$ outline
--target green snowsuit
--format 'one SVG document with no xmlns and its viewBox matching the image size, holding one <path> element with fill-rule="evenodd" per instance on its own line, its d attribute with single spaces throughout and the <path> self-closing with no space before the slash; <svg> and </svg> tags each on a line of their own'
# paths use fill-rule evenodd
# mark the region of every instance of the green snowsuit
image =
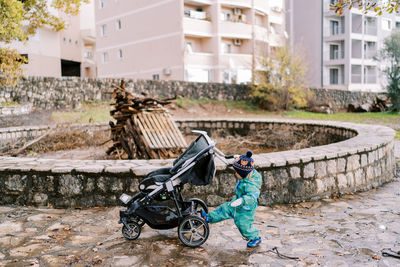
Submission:
<svg viewBox="0 0 400 267">
<path fill-rule="evenodd" d="M 261 175 L 254 169 L 251 175 L 243 179 L 239 179 L 236 185 L 235 196 L 232 201 L 223 204 L 213 211 L 208 214 L 209 223 L 216 223 L 224 220 L 233 218 L 235 224 L 244 238 L 251 239 L 255 239 L 259 237 L 259 231 L 253 226 L 254 218 L 258 204 L 257 200 L 260 194 L 262 179 Z M 240 198 L 244 199 L 241 205 L 237 207 L 232 207 L 230 206 L 232 202 Z"/>
</svg>

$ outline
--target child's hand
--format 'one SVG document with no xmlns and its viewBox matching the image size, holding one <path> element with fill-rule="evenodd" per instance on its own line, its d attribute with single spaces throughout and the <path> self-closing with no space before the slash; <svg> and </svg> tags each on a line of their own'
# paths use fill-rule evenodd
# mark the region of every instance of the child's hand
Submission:
<svg viewBox="0 0 400 267">
<path fill-rule="evenodd" d="M 234 201 L 230 204 L 231 207 L 235 207 L 240 206 L 243 202 L 243 200 L 244 199 L 240 198 Z"/>
</svg>

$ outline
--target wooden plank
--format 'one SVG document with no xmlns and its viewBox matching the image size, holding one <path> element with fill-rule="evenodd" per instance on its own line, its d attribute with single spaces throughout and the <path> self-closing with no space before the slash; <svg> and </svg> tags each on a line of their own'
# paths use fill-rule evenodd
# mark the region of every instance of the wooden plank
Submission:
<svg viewBox="0 0 400 267">
<path fill-rule="evenodd" d="M 152 113 L 148 115 L 149 119 L 152 123 L 156 129 L 157 129 L 164 148 L 172 148 L 173 146 L 170 142 L 167 136 L 168 135 L 166 131 L 160 125 L 158 121 L 158 118 L 157 113 Z"/>
<path fill-rule="evenodd" d="M 144 144 L 151 148 L 153 148 L 155 147 L 152 147 L 152 143 L 149 138 L 146 131 L 145 131 L 143 126 L 140 121 L 137 114 L 136 116 L 135 114 L 134 118 L 134 122 L 135 126 L 136 126 L 141 130 L 137 132 L 140 132 L 144 138 Z"/>
<path fill-rule="evenodd" d="M 161 137 L 158 130 L 156 129 L 155 128 L 150 119 L 149 113 L 143 113 L 143 118 L 151 132 L 155 141 L 156 141 L 157 145 L 159 149 L 164 147 L 164 145 L 161 139 Z"/>
<path fill-rule="evenodd" d="M 148 142 L 148 147 L 152 148 L 153 149 L 157 149 L 158 147 L 158 145 L 153 136 L 150 129 L 149 128 L 141 113 L 139 113 L 138 116 L 138 120 L 140 123 L 142 127 L 143 134 L 146 134 L 148 138 L 149 144 Z"/>
<path fill-rule="evenodd" d="M 183 147 L 186 148 L 187 146 L 185 139 L 184 139 L 182 134 L 175 123 L 173 122 L 171 117 L 167 114 L 163 114 L 166 118 L 166 122 L 170 125 L 171 129 L 175 135 L 178 139 L 179 143 L 179 147 Z"/>
<path fill-rule="evenodd" d="M 162 126 L 168 134 L 172 143 L 173 143 L 173 147 L 180 147 L 177 136 L 176 135 L 173 131 L 170 126 L 167 122 L 167 121 L 169 118 L 164 115 L 166 114 L 159 114 L 159 121 L 162 125 Z"/>
<path fill-rule="evenodd" d="M 157 149 L 162 147 L 161 143 L 159 142 L 156 134 L 154 130 L 151 126 L 146 119 L 146 118 L 143 113 L 139 113 L 141 114 L 138 114 L 140 119 L 143 126 L 146 130 L 152 142 L 153 146 L 153 147 Z"/>
<path fill-rule="evenodd" d="M 163 126 L 163 117 L 161 114 L 163 113 L 153 113 L 152 116 L 156 125 L 162 132 L 166 141 L 165 141 L 170 148 L 172 148 L 176 147 L 175 143 L 171 134 L 165 126 L 164 124 Z"/>
</svg>

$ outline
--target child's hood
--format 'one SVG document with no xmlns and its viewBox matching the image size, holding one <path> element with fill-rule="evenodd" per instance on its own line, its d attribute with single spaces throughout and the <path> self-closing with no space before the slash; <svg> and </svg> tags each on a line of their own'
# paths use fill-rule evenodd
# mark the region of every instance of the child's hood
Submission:
<svg viewBox="0 0 400 267">
<path fill-rule="evenodd" d="M 250 176 L 243 179 L 243 182 L 249 183 L 256 186 L 257 188 L 261 188 L 262 178 L 260 174 L 257 170 L 253 170 L 252 174 Z"/>
</svg>

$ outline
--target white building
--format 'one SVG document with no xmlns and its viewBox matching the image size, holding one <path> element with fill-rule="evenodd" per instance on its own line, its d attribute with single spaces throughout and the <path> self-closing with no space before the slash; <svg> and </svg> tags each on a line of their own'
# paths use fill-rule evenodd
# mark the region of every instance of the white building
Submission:
<svg viewBox="0 0 400 267">
<path fill-rule="evenodd" d="M 343 16 L 337 16 L 330 8 L 330 4 L 336 0 L 286 0 L 286 25 L 290 38 L 289 42 L 295 51 L 303 51 L 306 61 L 310 67 L 309 82 L 310 87 L 320 88 L 350 90 L 375 91 L 382 91 L 385 85 L 385 80 L 379 69 L 381 64 L 373 59 L 382 47 L 383 41 L 396 27 L 400 27 L 400 16 L 393 14 L 385 14 L 377 17 L 374 12 L 364 13 L 356 8 L 345 11 Z"/>
<path fill-rule="evenodd" d="M 17 49 L 19 53 L 27 57 L 30 62 L 23 67 L 25 76 L 40 76 L 53 77 L 70 76 L 95 77 L 96 72 L 94 61 L 92 60 L 95 47 L 94 14 L 94 7 L 93 3 L 83 5 L 80 15 L 72 16 L 61 14 L 57 11 L 50 8 L 51 13 L 64 18 L 69 26 L 61 32 L 57 32 L 48 27 L 39 28 L 34 36 L 30 36 L 26 43 L 20 42 L 14 42 L 6 46 L 12 48 Z M 89 49 L 91 52 L 91 58 L 87 57 Z"/>
<path fill-rule="evenodd" d="M 207 82 L 245 83 L 251 81 L 252 69 L 260 69 L 259 59 L 267 54 L 276 47 L 284 45 L 284 23 L 283 0 L 148 0 L 144 1 L 130 0 L 96 0 L 95 10 L 97 35 L 96 50 L 96 60 L 98 64 L 98 77 L 125 77 L 145 79 L 182 80 L 190 81 Z"/>
</svg>

